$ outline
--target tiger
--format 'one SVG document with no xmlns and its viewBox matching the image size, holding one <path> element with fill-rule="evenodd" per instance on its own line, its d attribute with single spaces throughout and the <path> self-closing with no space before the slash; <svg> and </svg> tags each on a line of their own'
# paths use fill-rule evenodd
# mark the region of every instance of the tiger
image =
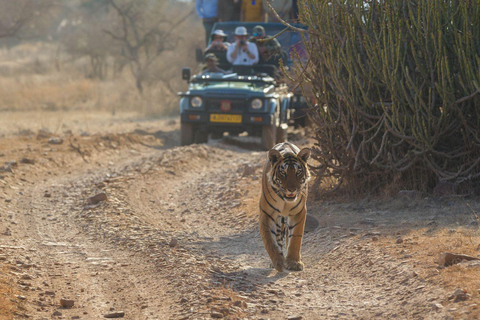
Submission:
<svg viewBox="0 0 480 320">
<path fill-rule="evenodd" d="M 310 147 L 301 150 L 295 145 L 289 142 L 284 142 L 275 145 L 269 152 L 263 169 L 262 180 L 262 191 L 260 199 L 259 227 L 261 236 L 266 250 L 272 262 L 273 267 L 280 273 L 285 269 L 295 271 L 302 271 L 304 267 L 300 254 L 307 211 L 306 205 L 310 175 L 307 165 L 307 161 L 311 153 Z M 285 258 L 283 250 L 285 244 L 286 256 Z"/>
</svg>

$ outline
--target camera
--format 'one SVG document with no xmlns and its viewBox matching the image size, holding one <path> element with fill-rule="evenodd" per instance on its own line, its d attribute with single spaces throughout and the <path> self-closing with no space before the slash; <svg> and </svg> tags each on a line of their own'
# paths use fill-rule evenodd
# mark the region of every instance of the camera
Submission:
<svg viewBox="0 0 480 320">
<path fill-rule="evenodd" d="M 244 40 L 240 40 L 240 45 L 243 45 L 241 46 L 245 45 L 246 42 Z"/>
</svg>

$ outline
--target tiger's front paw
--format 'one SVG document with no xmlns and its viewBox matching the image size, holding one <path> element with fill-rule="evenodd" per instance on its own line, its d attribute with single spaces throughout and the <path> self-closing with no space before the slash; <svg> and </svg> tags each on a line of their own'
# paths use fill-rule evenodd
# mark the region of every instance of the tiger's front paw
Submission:
<svg viewBox="0 0 480 320">
<path fill-rule="evenodd" d="M 304 268 L 304 263 L 300 261 L 287 261 L 286 269 L 288 270 L 295 271 L 302 271 Z"/>
<path fill-rule="evenodd" d="M 272 259 L 272 264 L 271 266 L 277 270 L 279 272 L 283 272 L 285 268 L 285 259 L 283 256 L 279 256 L 275 259 Z"/>
</svg>

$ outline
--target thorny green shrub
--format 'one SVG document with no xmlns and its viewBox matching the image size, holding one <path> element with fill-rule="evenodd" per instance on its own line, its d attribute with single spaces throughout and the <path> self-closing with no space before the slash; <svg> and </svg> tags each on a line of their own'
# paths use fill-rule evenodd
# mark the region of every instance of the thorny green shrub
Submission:
<svg viewBox="0 0 480 320">
<path fill-rule="evenodd" d="M 306 0 L 300 3 L 300 21 L 309 27 L 305 40 L 310 61 L 303 64 L 297 62 L 297 75 L 304 88 L 309 87 L 317 100 L 318 106 L 311 110 L 315 132 L 314 158 L 320 163 L 313 171 L 319 179 L 332 181 L 327 191 L 337 190 L 341 186 L 355 194 L 387 192 L 391 193 L 403 189 L 430 191 L 442 180 L 457 185 L 474 185 L 480 175 L 480 1 L 419 0 L 415 1 L 379 0 L 368 1 L 354 0 L 336 1 Z"/>
</svg>

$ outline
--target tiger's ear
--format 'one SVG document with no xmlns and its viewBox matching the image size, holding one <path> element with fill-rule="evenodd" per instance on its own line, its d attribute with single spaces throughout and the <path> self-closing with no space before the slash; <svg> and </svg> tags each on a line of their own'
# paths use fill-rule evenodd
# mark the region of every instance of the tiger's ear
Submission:
<svg viewBox="0 0 480 320">
<path fill-rule="evenodd" d="M 297 155 L 297 157 L 301 159 L 305 162 L 308 160 L 311 154 L 311 152 L 310 148 L 303 148 L 302 151 L 301 149 Z"/>
<path fill-rule="evenodd" d="M 275 149 L 271 149 L 268 153 L 268 157 L 272 165 L 276 163 L 276 162 L 280 160 L 281 156 L 281 155 L 279 151 Z"/>
</svg>

